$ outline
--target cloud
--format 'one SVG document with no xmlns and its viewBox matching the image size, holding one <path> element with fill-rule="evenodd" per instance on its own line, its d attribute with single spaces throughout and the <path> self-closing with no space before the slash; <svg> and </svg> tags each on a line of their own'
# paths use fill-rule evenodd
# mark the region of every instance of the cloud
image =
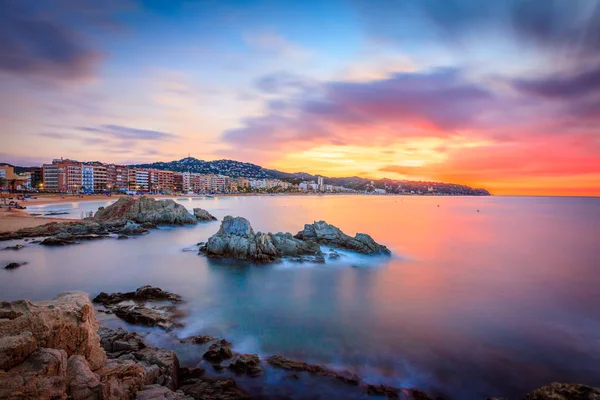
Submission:
<svg viewBox="0 0 600 400">
<path fill-rule="evenodd" d="M 221 139 L 237 148 L 242 144 L 246 151 L 254 149 L 262 152 L 266 149 L 289 148 L 302 149 L 318 143 L 343 145 L 349 142 L 367 145 L 377 142 L 389 142 L 401 137 L 427 135 L 447 136 L 458 130 L 472 127 L 484 110 L 495 103 L 494 96 L 486 89 L 465 79 L 457 69 L 437 69 L 429 72 L 398 73 L 388 78 L 367 82 L 352 82 L 336 81 L 314 84 L 307 90 L 301 78 L 283 79 L 284 85 L 291 84 L 304 89 L 284 99 L 268 102 L 267 115 L 242 120 L 242 127 L 225 131 Z M 278 92 L 282 80 L 270 75 L 258 81 L 269 82 L 268 88 Z"/>
<path fill-rule="evenodd" d="M 110 14 L 116 10 L 117 2 L 104 1 L 101 8 L 90 0 L 75 2 L 64 0 L 54 0 L 42 2 L 14 1 L 0 1 L 0 71 L 27 76 L 39 76 L 68 81 L 91 76 L 102 57 L 101 53 L 94 49 L 84 31 L 91 26 L 100 27 L 115 26 Z"/>
<path fill-rule="evenodd" d="M 543 78 L 533 79 L 519 79 L 514 82 L 515 87 L 523 92 L 537 96 L 548 98 L 557 98 L 562 99 L 583 97 L 592 94 L 600 94 L 600 63 L 597 67 L 566 76 L 548 76 Z"/>
<path fill-rule="evenodd" d="M 173 134 L 159 131 L 140 129 L 116 125 L 102 125 L 98 127 L 79 127 L 75 129 L 87 132 L 92 132 L 100 135 L 117 139 L 130 140 L 141 140 L 164 141 L 171 140 L 177 137 Z"/>
<path fill-rule="evenodd" d="M 262 31 L 255 33 L 247 33 L 242 36 L 243 40 L 253 49 L 265 55 L 271 55 L 298 60 L 304 60 L 311 55 L 310 51 L 289 41 L 284 37 L 277 33 L 272 31 Z"/>
<path fill-rule="evenodd" d="M 263 92 L 272 94 L 277 93 L 281 93 L 290 90 L 308 90 L 315 85 L 315 82 L 299 75 L 283 71 L 277 72 L 262 76 L 257 79 L 255 83 L 256 87 Z"/>
</svg>

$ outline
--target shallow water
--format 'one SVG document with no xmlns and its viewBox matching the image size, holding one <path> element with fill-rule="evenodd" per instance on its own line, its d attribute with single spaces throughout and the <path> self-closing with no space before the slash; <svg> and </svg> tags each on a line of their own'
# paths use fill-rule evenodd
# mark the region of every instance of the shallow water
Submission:
<svg viewBox="0 0 600 400">
<path fill-rule="evenodd" d="M 164 228 L 138 238 L 122 241 L 107 239 L 64 248 L 46 248 L 32 244 L 20 251 L 0 251 L 0 266 L 17 260 L 30 263 L 13 271 L 0 270 L 1 300 L 50 298 L 65 290 L 85 290 L 93 296 L 100 292 L 129 291 L 147 283 L 185 296 L 188 315 L 178 335 L 208 334 L 232 340 L 235 351 L 282 355 L 357 373 L 369 382 L 414 387 L 455 399 L 482 399 L 491 395 L 519 399 L 525 392 L 553 381 L 576 382 L 600 386 L 600 227 L 600 198 L 421 197 L 363 196 L 264 196 L 177 200 L 189 208 L 204 207 L 220 219 L 227 214 L 248 217 L 256 231 L 300 231 L 305 223 L 323 219 L 352 235 L 358 231 L 368 233 L 393 251 L 393 258 L 356 256 L 347 252 L 340 260 L 323 265 L 284 263 L 262 266 L 212 261 L 196 254 L 195 244 L 218 231 L 218 221 L 192 227 Z M 68 210 L 73 218 L 107 203 L 100 202 L 53 206 Z M 348 397 L 347 389 L 333 385 L 317 396 L 297 392 L 296 398 Z M 295 391 L 302 382 L 291 384 L 274 371 L 261 379 Z M 179 348 L 184 363 L 198 362 L 198 349 Z M 241 387 L 258 392 L 257 381 L 242 379 Z M 169 341 L 152 329 L 152 341 Z"/>
</svg>

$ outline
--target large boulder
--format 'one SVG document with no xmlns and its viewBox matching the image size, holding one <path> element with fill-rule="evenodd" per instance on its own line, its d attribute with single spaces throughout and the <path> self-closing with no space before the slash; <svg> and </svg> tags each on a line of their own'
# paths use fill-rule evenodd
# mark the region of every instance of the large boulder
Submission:
<svg viewBox="0 0 600 400">
<path fill-rule="evenodd" d="M 210 257 L 221 258 L 232 258 L 261 263 L 277 261 L 282 257 L 323 256 L 317 243 L 304 243 L 289 234 L 277 233 L 277 234 L 254 232 L 248 220 L 240 217 L 225 216 L 217 233 L 209 238 L 205 245 L 200 248 L 200 252 Z"/>
<path fill-rule="evenodd" d="M 301 240 L 308 241 L 313 241 L 320 244 L 340 248 L 352 250 L 364 254 L 374 254 L 391 255 L 390 250 L 386 247 L 375 242 L 370 235 L 362 233 L 357 233 L 354 238 L 346 234 L 336 227 L 324 221 L 319 221 L 312 224 L 306 224 L 303 230 L 297 233 L 294 237 Z"/>
<path fill-rule="evenodd" d="M 76 220 L 78 221 L 58 222 L 51 222 L 47 224 L 34 227 L 24 228 L 14 232 L 10 232 L 0 233 L 0 240 L 20 239 L 24 238 L 56 236 L 62 235 L 58 237 L 64 238 L 83 237 L 89 235 L 105 236 L 109 233 L 103 225 L 97 222 L 88 220 Z"/>
<path fill-rule="evenodd" d="M 83 292 L 66 292 L 49 301 L 33 302 L 26 300 L 21 300 L 0 303 L 0 316 L 13 316 L 6 318 L 0 318 L 0 337 L 16 336 L 29 332 L 39 347 L 62 350 L 66 352 L 67 356 L 76 355 L 83 355 L 92 369 L 100 368 L 106 362 L 106 355 L 100 346 L 100 342 L 97 332 L 99 325 L 94 313 L 91 302 L 87 294 Z"/>
<path fill-rule="evenodd" d="M 207 222 L 211 221 L 216 220 L 218 219 L 208 212 L 208 211 L 201 208 L 193 208 L 193 213 L 197 220 L 201 222 Z"/>
<path fill-rule="evenodd" d="M 137 199 L 123 196 L 115 203 L 107 207 L 99 209 L 94 216 L 94 221 L 129 220 L 142 224 L 167 225 L 173 225 L 196 224 L 198 219 L 189 213 L 185 207 L 170 199 L 164 200 L 156 200 L 150 197 L 142 196 Z"/>
</svg>

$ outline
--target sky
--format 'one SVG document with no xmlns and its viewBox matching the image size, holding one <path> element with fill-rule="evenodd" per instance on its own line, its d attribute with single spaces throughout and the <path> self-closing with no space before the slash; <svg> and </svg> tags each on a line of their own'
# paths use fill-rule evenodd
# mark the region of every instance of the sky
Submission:
<svg viewBox="0 0 600 400">
<path fill-rule="evenodd" d="M 486 188 L 495 194 L 542 195 L 600 195 L 600 0 L 331 0 L 325 1 L 127 0 L 0 0 L 0 161 L 21 165 L 38 165 L 58 157 L 119 163 L 169 161 L 191 156 L 204 160 L 233 159 L 290 172 L 322 173 L 327 176 L 351 176 L 452 182 Z"/>
</svg>

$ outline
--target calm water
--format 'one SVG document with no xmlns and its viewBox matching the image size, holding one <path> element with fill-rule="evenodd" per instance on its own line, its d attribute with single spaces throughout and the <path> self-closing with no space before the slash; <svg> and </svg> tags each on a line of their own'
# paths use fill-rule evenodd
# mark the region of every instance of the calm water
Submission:
<svg viewBox="0 0 600 400">
<path fill-rule="evenodd" d="M 264 197 L 179 199 L 186 207 L 204 207 L 219 218 L 229 214 L 248 217 L 256 231 L 299 231 L 305 223 L 323 219 L 350 233 L 367 232 L 394 252 L 392 259 L 362 257 L 348 254 L 337 262 L 320 265 L 283 263 L 265 266 L 210 261 L 192 251 L 183 251 L 216 232 L 219 222 L 190 227 L 166 228 L 129 241 L 103 240 L 65 248 L 45 248 L 33 244 L 19 252 L 0 252 L 0 265 L 15 261 L 26 261 L 30 264 L 13 271 L 0 271 L 1 300 L 50 298 L 64 290 L 83 290 L 95 295 L 101 291 L 129 291 L 147 283 L 181 294 L 187 299 L 186 327 L 176 335 L 211 334 L 231 339 L 235 351 L 284 355 L 359 373 L 367 382 L 416 387 L 454 399 L 482 399 L 488 396 L 521 397 L 525 392 L 553 381 L 579 382 L 600 387 L 600 198 L 470 198 L 329 196 L 313 197 Z M 107 202 L 79 204 L 70 216 L 75 217 Z M 262 378 L 273 384 L 286 381 L 275 371 Z M 181 355 L 184 363 L 197 359 L 197 349 Z M 335 390 L 346 390 L 334 387 L 322 390 L 323 398 L 334 397 Z M 256 381 L 242 380 L 241 386 L 251 390 Z M 302 392 L 296 398 L 319 398 Z M 53 207 L 71 209 L 67 204 Z"/>
</svg>

